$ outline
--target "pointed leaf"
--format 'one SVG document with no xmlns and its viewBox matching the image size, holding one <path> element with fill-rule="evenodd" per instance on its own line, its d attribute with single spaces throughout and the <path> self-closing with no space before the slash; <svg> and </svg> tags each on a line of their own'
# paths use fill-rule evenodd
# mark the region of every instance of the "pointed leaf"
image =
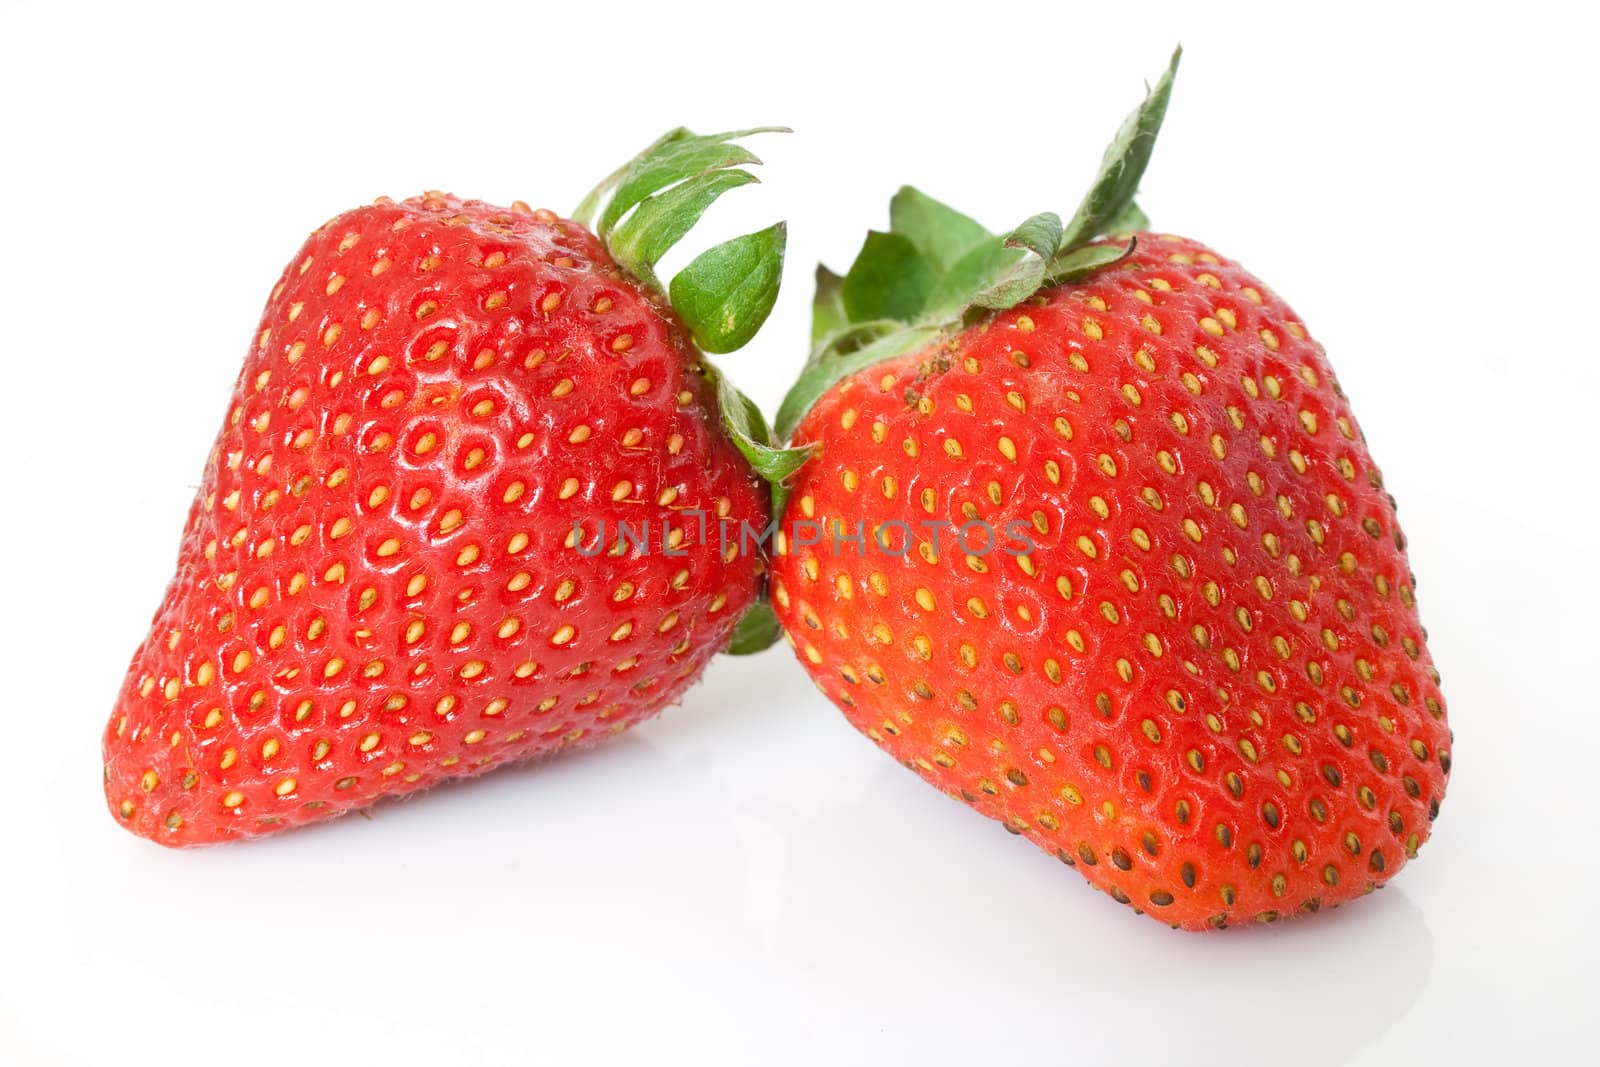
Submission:
<svg viewBox="0 0 1600 1067">
<path fill-rule="evenodd" d="M 724 373 L 707 364 L 708 375 L 714 379 L 723 427 L 740 451 L 762 477 L 772 483 L 782 482 L 802 466 L 812 456 L 813 448 L 783 448 L 772 444 L 772 434 L 758 406 L 747 396 L 734 387 Z"/>
<path fill-rule="evenodd" d="M 731 143 L 732 139 L 762 132 L 787 132 L 778 127 L 763 127 L 705 136 L 688 135 L 660 142 L 629 165 L 600 216 L 597 233 L 605 240 L 624 214 L 647 197 L 668 186 L 708 171 L 761 162 L 758 158 L 740 145 Z"/>
<path fill-rule="evenodd" d="M 1091 245 L 1078 248 L 1059 257 L 1051 265 L 1047 278 L 1049 284 L 1063 284 L 1081 281 L 1098 271 L 1122 261 L 1132 254 L 1138 242 L 1131 239 L 1126 246 L 1116 245 Z"/>
<path fill-rule="evenodd" d="M 906 237 L 937 271 L 946 271 L 978 245 L 991 239 L 992 235 L 979 223 L 910 186 L 904 186 L 895 195 L 890 204 L 891 232 Z"/>
<path fill-rule="evenodd" d="M 1060 218 L 1052 213 L 1041 213 L 1030 218 L 1003 238 L 991 237 L 968 253 L 944 275 L 929 302 L 924 317 L 925 321 L 953 323 L 960 320 L 964 312 L 973 305 L 999 310 L 1013 306 L 1033 293 L 1043 281 L 1047 261 L 1054 255 L 1061 233 Z"/>
<path fill-rule="evenodd" d="M 678 127 L 661 136 L 634 157 L 615 170 L 588 193 L 572 214 L 573 219 L 586 227 L 592 227 L 594 218 L 604 197 L 619 184 L 638 160 L 649 156 L 668 143 L 693 136 L 686 127 Z"/>
<path fill-rule="evenodd" d="M 1173 79 L 1183 51 L 1179 48 L 1174 53 L 1166 70 L 1138 108 L 1130 114 L 1107 149 L 1093 186 L 1066 227 L 1062 244 L 1070 250 L 1106 232 L 1112 222 L 1119 219 L 1133 199 L 1148 162 L 1169 101 Z"/>
<path fill-rule="evenodd" d="M 701 254 L 673 278 L 670 285 L 670 302 L 691 332 L 697 346 L 709 353 L 732 352 L 747 343 L 770 314 L 780 286 L 786 238 L 786 224 L 780 222 L 769 228 L 726 241 Z"/>
<path fill-rule="evenodd" d="M 998 280 L 1008 276 L 1027 259 L 1038 259 L 1023 249 L 1006 247 L 1001 238 L 991 236 L 986 242 L 972 249 L 940 278 L 934 291 L 927 301 L 922 318 L 927 322 L 947 324 L 958 321 L 965 309 L 969 307 Z"/>
<path fill-rule="evenodd" d="M 1001 310 L 1012 307 L 1031 296 L 1042 286 L 1045 277 L 1046 263 L 1036 255 L 1019 249 L 1007 248 L 1012 258 L 1000 262 L 990 274 L 984 286 L 972 295 L 968 305 L 997 310 Z"/>
<path fill-rule="evenodd" d="M 1011 247 L 1027 248 L 1045 262 L 1053 257 L 1060 246 L 1063 230 L 1061 218 L 1053 212 L 1045 212 L 1030 217 L 1004 238 L 1004 245 Z"/>
<path fill-rule="evenodd" d="M 826 337 L 843 329 L 849 325 L 849 318 L 843 302 L 843 278 L 819 263 L 816 271 L 811 334 L 811 342 L 814 347 Z"/>
<path fill-rule="evenodd" d="M 690 230 L 714 201 L 729 190 L 759 180 L 743 169 L 708 172 L 686 180 L 644 200 L 612 233 L 609 246 L 614 257 L 630 273 L 640 277 L 649 277 L 660 258 Z"/>
<path fill-rule="evenodd" d="M 764 599 L 751 606 L 741 617 L 736 625 L 730 646 L 726 651 L 733 655 L 748 655 L 763 651 L 778 641 L 782 634 L 782 628 L 773 610 Z"/>
<path fill-rule="evenodd" d="M 855 323 L 884 318 L 910 323 L 918 317 L 937 281 L 934 268 L 909 239 L 902 235 L 871 231 L 842 284 L 842 300 L 850 320 Z"/>
</svg>

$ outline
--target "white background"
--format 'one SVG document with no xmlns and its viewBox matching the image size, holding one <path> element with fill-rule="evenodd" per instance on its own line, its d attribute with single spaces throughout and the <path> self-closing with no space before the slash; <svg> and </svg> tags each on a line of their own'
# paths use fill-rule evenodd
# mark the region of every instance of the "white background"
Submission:
<svg viewBox="0 0 1600 1067">
<path fill-rule="evenodd" d="M 906 1063 L 1469 1064 L 1593 1062 L 1600 741 L 1596 306 L 1593 18 L 1581 5 L 1265 5 L 1164 4 L 896 6 L 735 3 L 710 11 L 667 2 L 644 14 L 610 4 L 303 6 L 278 1 L 170 11 L 160 4 L 0 4 L 0 984 L 0 1064 L 889 1064 Z M 1205 239 L 1283 292 L 1327 346 L 1400 506 L 1457 738 L 1453 783 L 1433 840 L 1392 887 L 1307 922 L 1207 936 L 1174 933 L 1114 905 L 1057 862 L 928 789 L 861 739 L 809 685 L 787 651 L 717 663 L 681 706 L 607 747 L 255 844 L 173 854 L 120 831 L 101 806 L 98 737 L 125 665 L 165 584 L 186 506 L 267 289 L 308 230 L 350 205 L 430 188 L 569 211 L 589 184 L 664 128 L 789 123 L 798 133 L 762 142 L 767 184 L 729 196 L 686 247 L 788 216 L 792 232 L 786 293 L 766 332 L 724 366 L 771 411 L 804 354 L 811 264 L 846 262 L 898 183 L 910 181 L 1002 228 L 1039 209 L 1071 210 L 1110 133 L 1181 39 L 1186 61 L 1141 201 L 1160 227 Z"/>
</svg>

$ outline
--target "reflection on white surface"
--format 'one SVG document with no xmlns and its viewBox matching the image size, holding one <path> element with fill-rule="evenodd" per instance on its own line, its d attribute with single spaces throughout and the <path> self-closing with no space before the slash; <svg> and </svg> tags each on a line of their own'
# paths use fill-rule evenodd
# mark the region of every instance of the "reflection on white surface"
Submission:
<svg viewBox="0 0 1600 1067">
<path fill-rule="evenodd" d="M 1176 933 L 1134 916 L 1086 887 L 1078 875 L 993 827 L 993 844 L 964 839 L 947 850 L 936 843 L 951 832 L 944 812 L 926 810 L 938 796 L 908 797 L 894 778 L 911 776 L 890 764 L 858 799 L 773 828 L 791 849 L 786 904 L 770 934 L 775 955 L 808 961 L 810 975 L 827 975 L 827 1000 L 871 1005 L 889 990 L 918 989 L 917 1002 L 953 1047 L 1032 1047 L 1035 1027 L 1059 1027 L 1075 1048 L 1134 1053 L 1136 1063 L 1195 1050 L 1256 1047 L 1292 1050 L 1296 1065 L 1338 1065 L 1401 1018 L 1418 998 L 1432 962 L 1432 942 L 1417 907 L 1393 888 L 1314 920 L 1206 937 Z M 898 1027 L 886 1027 L 881 1043 L 868 1039 L 861 1051 L 877 1056 L 903 1039 Z M 838 871 L 839 835 L 848 835 L 851 870 Z M 789 989 L 797 1000 L 815 996 L 808 981 Z M 1354 1005 L 1331 1024 L 1329 1004 Z"/>
<path fill-rule="evenodd" d="M 1059 1048 L 1063 1059 L 1252 1063 L 1272 1050 L 1292 1050 L 1296 1064 L 1337 1065 L 1403 1018 L 1425 986 L 1434 951 L 1419 909 L 1397 887 L 1308 920 L 1204 936 L 1174 932 L 1114 904 L 1050 857 L 927 787 L 853 732 L 780 649 L 768 658 L 722 661 L 682 708 L 607 746 L 441 788 L 353 817 L 250 843 L 173 854 L 120 832 L 83 790 L 84 814 L 97 820 L 93 846 L 59 853 L 24 905 L 49 953 L 36 953 L 25 991 L 37 1003 L 95 1003 L 100 1026 L 65 1031 L 23 1025 L 40 1052 L 66 1050 L 68 1062 L 155 1062 L 156 1047 L 127 1055 L 126 1038 L 159 1017 L 202 1012 L 199 1032 L 239 1064 L 281 1064 L 282 1049 L 255 1036 L 291 1017 L 304 1040 L 349 1057 L 365 1047 L 370 1019 L 412 1057 L 452 1057 L 466 1038 L 486 1060 L 517 1059 L 528 1046 L 549 1051 L 552 1062 L 640 1061 L 669 1033 L 709 1062 L 738 1062 L 760 1047 L 764 1064 L 893 1063 L 975 1048 L 1022 1056 Z M 1 1004 L 21 994 L 13 974 L 0 977 Z"/>
<path fill-rule="evenodd" d="M 886 757 L 874 752 L 879 767 L 856 782 L 829 777 L 811 804 L 791 806 L 767 797 L 738 809 L 755 826 L 741 837 L 746 867 L 746 913 L 760 916 L 755 932 L 770 956 L 802 963 L 783 996 L 828 1018 L 830 1005 L 885 1005 L 907 998 L 917 1006 L 913 1018 L 883 1016 L 881 1030 L 863 1030 L 850 1054 L 878 1063 L 906 1046 L 909 1026 L 930 1024 L 945 1047 L 1029 1050 L 1041 1029 L 1059 1032 L 1064 1048 L 1130 1055 L 1135 1063 L 1228 1050 L 1244 1057 L 1277 1049 L 1306 1067 L 1340 1065 L 1406 1015 L 1424 988 L 1433 960 L 1432 940 L 1420 910 L 1396 886 L 1303 921 L 1199 935 L 1175 932 L 1115 904 L 1047 854 L 941 795 Z M 838 1019 L 814 1031 L 816 1063 L 841 1050 Z M 707 684 L 713 692 L 731 684 L 732 668 Z M 816 698 L 806 699 L 824 715 L 832 710 Z M 782 900 L 769 919 L 768 903 L 775 894 Z"/>
</svg>

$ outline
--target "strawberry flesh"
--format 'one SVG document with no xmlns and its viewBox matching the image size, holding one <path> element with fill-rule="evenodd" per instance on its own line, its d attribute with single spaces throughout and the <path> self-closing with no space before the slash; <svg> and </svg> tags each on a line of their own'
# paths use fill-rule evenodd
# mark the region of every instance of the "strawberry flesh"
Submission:
<svg viewBox="0 0 1600 1067">
<path fill-rule="evenodd" d="M 774 563 L 773 603 L 806 669 L 858 729 L 923 778 L 1062 859 L 1116 899 L 1175 926 L 1197 928 L 1274 919 L 1337 904 L 1386 883 L 1427 838 L 1449 774 L 1451 739 L 1394 507 L 1325 356 L 1286 304 L 1248 273 L 1193 241 L 1142 233 L 1132 257 L 1077 284 L 1048 289 L 983 324 L 844 379 L 811 408 L 793 443 L 819 445 L 819 457 L 797 475 L 784 524 L 792 544 Z M 802 546 L 791 532 L 808 519 L 824 527 L 820 545 Z M 915 534 L 903 557 L 871 547 L 874 529 L 897 551 L 905 538 L 904 522 Z M 865 523 L 867 552 L 826 532 L 837 521 L 848 536 Z"/>
<path fill-rule="evenodd" d="M 430 195 L 352 210 L 315 231 L 284 272 L 264 311 L 183 534 L 176 575 L 130 668 L 104 735 L 105 794 L 112 813 L 133 832 L 168 845 L 202 844 L 281 830 L 515 761 L 597 741 L 651 716 L 688 688 L 758 594 L 760 558 L 702 547 L 694 509 L 738 523 L 765 524 L 766 488 L 718 427 L 715 395 L 676 316 L 618 269 L 593 235 L 553 214 Z M 580 520 L 589 553 L 603 521 L 609 548 L 621 522 L 651 526 L 649 549 L 585 555 L 571 539 Z M 663 552 L 663 521 L 683 540 Z"/>
</svg>

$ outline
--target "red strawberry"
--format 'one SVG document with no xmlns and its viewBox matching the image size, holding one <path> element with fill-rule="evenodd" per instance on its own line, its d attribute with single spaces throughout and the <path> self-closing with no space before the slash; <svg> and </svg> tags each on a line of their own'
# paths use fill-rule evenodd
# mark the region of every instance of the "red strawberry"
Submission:
<svg viewBox="0 0 1600 1067">
<path fill-rule="evenodd" d="M 790 551 L 773 562 L 772 597 L 790 640 L 816 682 L 857 728 L 925 779 L 1061 858 L 1119 901 L 1184 929 L 1272 919 L 1337 904 L 1386 883 L 1426 839 L 1446 786 L 1451 739 L 1393 506 L 1326 357 L 1282 299 L 1242 268 L 1193 241 L 1147 233 L 1131 201 L 1170 93 L 1171 69 L 1115 141 L 1094 191 L 1068 226 L 1039 215 L 1004 241 L 910 189 L 895 198 L 892 234 L 873 234 L 846 278 L 821 275 L 818 352 L 781 413 L 778 429 L 820 456 L 796 475 L 784 524 Z M 865 551 L 830 534 L 863 524 Z"/>
<path fill-rule="evenodd" d="M 175 577 L 131 666 L 104 735 L 105 793 L 111 810 L 131 831 L 171 846 L 215 842 L 288 828 L 509 762 L 599 740 L 653 715 L 689 687 L 758 597 L 760 557 L 702 550 L 695 510 L 761 524 L 768 512 L 767 488 L 741 450 L 762 461 L 764 431 L 696 349 L 725 352 L 745 343 L 773 306 L 785 236 L 781 225 L 712 248 L 672 280 L 670 307 L 651 266 L 722 191 L 754 179 L 736 166 L 756 160 L 727 136 L 697 137 L 678 130 L 617 173 L 579 211 L 590 217 L 610 192 L 596 231 L 518 203 L 508 210 L 436 193 L 347 211 L 312 233 L 271 292 L 185 529 Z M 596 553 L 617 543 L 618 522 L 651 528 L 648 548 Z"/>
</svg>

